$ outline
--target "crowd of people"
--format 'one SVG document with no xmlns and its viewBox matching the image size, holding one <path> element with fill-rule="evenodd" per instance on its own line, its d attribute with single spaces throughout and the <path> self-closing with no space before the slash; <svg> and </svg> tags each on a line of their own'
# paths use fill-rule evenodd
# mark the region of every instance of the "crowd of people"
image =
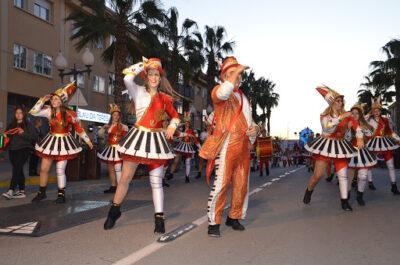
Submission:
<svg viewBox="0 0 400 265">
<path fill-rule="evenodd" d="M 190 113 L 179 115 L 174 106 L 174 101 L 182 97 L 169 84 L 160 60 L 156 58 L 145 59 L 123 70 L 126 89 L 133 104 L 137 122 L 130 128 L 122 122 L 122 111 L 116 103 L 109 106 L 110 120 L 97 133 L 106 140 L 105 146 L 96 156 L 107 165 L 110 187 L 103 191 L 114 195 L 104 226 L 105 231 L 112 229 L 121 215 L 121 206 L 126 196 L 131 181 L 139 165 L 147 166 L 154 207 L 154 233 L 165 233 L 164 196 L 164 187 L 169 187 L 168 180 L 173 178 L 179 163 L 183 161 L 185 183 L 190 183 L 193 159 L 198 169 L 197 179 L 202 177 L 204 167 L 207 182 L 211 187 L 207 205 L 208 236 L 220 237 L 220 225 L 229 187 L 232 187 L 230 208 L 225 224 L 240 232 L 246 229 L 239 221 L 246 216 L 248 204 L 250 172 L 258 170 L 260 177 L 270 174 L 270 167 L 291 167 L 306 163 L 312 175 L 305 191 L 303 202 L 309 205 L 314 190 L 319 180 L 326 173 L 328 182 L 332 180 L 332 164 L 338 178 L 342 209 L 348 211 L 352 210 L 348 200 L 352 180 L 357 179 L 357 201 L 360 206 L 366 205 L 363 196 L 367 181 L 371 189 L 372 177 L 371 169 L 376 163 L 376 155 L 382 155 L 388 167 L 392 193 L 398 196 L 392 151 L 397 148 L 400 138 L 393 130 L 389 120 L 380 114 L 381 106 L 379 100 L 373 102 L 371 113 L 364 116 L 364 105 L 355 104 L 348 113 L 344 108 L 344 96 L 325 86 L 316 88 L 330 105 L 321 115 L 322 134 L 310 137 L 309 142 L 303 147 L 298 143 L 284 145 L 272 139 L 264 128 L 253 122 L 251 104 L 240 88 L 241 76 L 248 67 L 241 64 L 233 57 L 228 57 L 221 66 L 220 83 L 211 92 L 214 111 L 207 120 L 207 128 L 200 132 L 192 129 Z M 68 99 L 76 92 L 76 84 L 73 82 L 40 99 L 29 112 L 29 118 L 22 107 L 16 108 L 13 121 L 6 129 L 2 150 L 8 149 L 13 170 L 10 188 L 3 196 L 9 199 L 26 197 L 23 167 L 29 158 L 29 171 L 31 175 L 37 175 L 38 162 L 40 157 L 39 190 L 31 202 L 38 203 L 47 198 L 48 175 L 51 165 L 55 162 L 58 188 L 56 203 L 61 204 L 66 203 L 66 164 L 82 151 L 82 141 L 88 148 L 93 149 L 92 141 L 81 126 L 76 113 L 67 107 Z M 50 129 L 46 136 L 40 131 L 41 120 L 32 117 L 40 117 L 48 120 Z M 144 82 L 137 83 L 137 76 Z"/>
</svg>

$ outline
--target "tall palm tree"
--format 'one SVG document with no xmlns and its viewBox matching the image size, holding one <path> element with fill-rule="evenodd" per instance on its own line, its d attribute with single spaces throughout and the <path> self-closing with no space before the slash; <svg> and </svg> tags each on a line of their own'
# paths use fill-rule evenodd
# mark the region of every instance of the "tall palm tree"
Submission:
<svg viewBox="0 0 400 265">
<path fill-rule="evenodd" d="M 365 89 L 360 89 L 357 93 L 359 102 L 366 104 L 367 108 L 365 108 L 365 113 L 369 112 L 371 108 L 371 104 L 373 99 L 379 97 L 384 105 L 388 105 L 388 104 L 393 102 L 393 98 L 395 97 L 395 91 L 391 90 L 388 90 L 387 86 L 383 85 L 386 81 L 380 79 L 384 76 L 375 74 L 372 77 L 368 76 L 365 77 L 366 82 L 362 83 L 361 85 Z"/>
<path fill-rule="evenodd" d="M 279 103 L 279 94 L 275 93 L 274 89 L 276 85 L 275 83 L 268 79 L 261 78 L 260 81 L 261 93 L 258 100 L 258 103 L 263 112 L 263 121 L 267 120 L 267 132 L 270 133 L 270 125 L 271 127 L 270 120 L 273 108 L 275 108 Z"/>
<path fill-rule="evenodd" d="M 206 26 L 204 36 L 204 49 L 207 65 L 207 71 L 206 75 L 210 90 L 213 88 L 218 78 L 218 73 L 219 69 L 218 64 L 215 60 L 222 60 L 225 56 L 233 51 L 234 45 L 234 41 L 225 41 L 227 33 L 224 27 L 220 26 L 212 27 Z"/>
<path fill-rule="evenodd" d="M 257 80 L 256 81 L 255 74 L 253 71 L 248 72 L 244 72 L 243 77 L 242 75 L 241 89 L 243 92 L 248 98 L 249 99 L 252 110 L 252 114 L 253 120 L 257 123 L 259 122 L 259 118 L 257 114 L 257 100 L 259 97 L 260 92 L 259 79 Z"/>
<path fill-rule="evenodd" d="M 380 85 L 384 87 L 388 90 L 393 86 L 395 90 L 396 106 L 396 125 L 398 129 L 400 125 L 400 106 L 399 108 L 400 100 L 400 40 L 396 39 L 393 39 L 383 46 L 382 49 L 386 56 L 386 60 L 380 61 L 375 61 L 371 62 L 372 72 L 369 74 L 372 78 L 372 82 L 376 85 Z M 374 80 L 374 78 L 378 78 L 378 80 Z"/>
<path fill-rule="evenodd" d="M 163 22 L 163 26 L 160 30 L 160 34 L 167 58 L 169 58 L 166 63 L 171 83 L 174 87 L 178 87 L 179 75 L 189 74 L 191 72 L 190 65 L 192 65 L 195 71 L 200 69 L 204 64 L 204 60 L 201 55 L 202 43 L 201 35 L 198 31 L 197 23 L 190 19 L 186 18 L 180 27 L 178 24 L 179 16 L 178 11 L 174 6 L 167 11 Z M 188 77 L 184 81 L 187 83 L 190 78 Z"/>
<path fill-rule="evenodd" d="M 153 25 L 163 20 L 163 12 L 158 3 L 152 0 L 143 1 L 129 0 L 118 0 L 108 1 L 112 4 L 111 8 L 107 7 L 104 0 L 80 0 L 80 4 L 82 8 L 74 10 L 66 19 L 73 22 L 73 27 L 77 30 L 71 37 L 72 40 L 77 40 L 75 47 L 79 50 L 90 44 L 109 38 L 114 39 L 111 45 L 105 49 L 102 55 L 103 61 L 109 64 L 114 63 L 115 76 L 114 97 L 114 101 L 118 104 L 123 104 L 121 92 L 124 88 L 122 71 L 127 65 L 127 59 L 129 55 L 135 60 L 140 59 L 142 55 L 147 55 L 150 50 L 157 51 L 160 46 L 157 37 L 154 33 Z"/>
</svg>

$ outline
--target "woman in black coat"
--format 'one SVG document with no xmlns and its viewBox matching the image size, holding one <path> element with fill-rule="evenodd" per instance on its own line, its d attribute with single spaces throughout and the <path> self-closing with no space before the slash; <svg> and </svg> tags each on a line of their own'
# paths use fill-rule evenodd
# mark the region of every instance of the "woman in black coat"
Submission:
<svg viewBox="0 0 400 265">
<path fill-rule="evenodd" d="M 18 198 L 25 198 L 25 178 L 23 170 L 24 166 L 28 159 L 30 153 L 33 148 L 34 141 L 37 138 L 35 129 L 33 127 L 27 120 L 25 110 L 21 107 L 16 107 L 14 114 L 14 118 L 12 122 L 7 126 L 7 131 L 10 131 L 12 133 L 6 135 L 9 139 L 8 149 L 9 153 L 9 158 L 12 165 L 12 176 L 9 189 L 7 192 L 2 194 L 5 198 L 9 199 Z M 16 191 L 18 186 L 19 191 Z"/>
</svg>

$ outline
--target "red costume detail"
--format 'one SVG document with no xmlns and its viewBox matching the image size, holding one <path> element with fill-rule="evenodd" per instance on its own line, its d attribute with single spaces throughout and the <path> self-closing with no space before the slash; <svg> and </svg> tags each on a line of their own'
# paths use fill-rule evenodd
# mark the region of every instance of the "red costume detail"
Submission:
<svg viewBox="0 0 400 265">
<path fill-rule="evenodd" d="M 172 120 L 174 118 L 179 119 L 179 115 L 175 109 L 173 105 L 173 101 L 171 97 L 161 92 L 160 92 L 152 96 L 150 104 L 145 112 L 141 118 L 136 124 L 138 126 L 142 126 L 149 129 L 163 129 L 163 124 L 165 113 L 165 111 Z"/>
</svg>

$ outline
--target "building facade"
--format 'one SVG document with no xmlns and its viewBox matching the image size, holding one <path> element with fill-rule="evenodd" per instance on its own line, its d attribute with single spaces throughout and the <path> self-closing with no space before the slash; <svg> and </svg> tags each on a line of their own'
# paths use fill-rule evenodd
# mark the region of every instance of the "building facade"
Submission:
<svg viewBox="0 0 400 265">
<path fill-rule="evenodd" d="M 58 70 L 55 66 L 54 61 L 60 51 L 67 60 L 69 68 L 75 64 L 78 69 L 85 69 L 81 58 L 83 50 L 78 52 L 74 47 L 75 41 L 69 40 L 74 30 L 70 21 L 64 19 L 76 8 L 81 8 L 76 0 L 5 0 L 0 2 L 0 125 L 3 129 L 13 116 L 13 110 L 16 105 L 23 105 L 29 108 L 41 97 L 53 91 L 62 85 Z M 78 86 L 89 105 L 81 108 L 93 111 L 102 112 L 107 112 L 108 103 L 113 102 L 113 72 L 112 67 L 102 62 L 101 54 L 107 46 L 111 44 L 113 39 L 109 38 L 88 47 L 94 55 L 95 60 L 90 76 L 86 74 L 78 77 Z M 65 77 L 64 84 L 74 79 Z"/>
</svg>

